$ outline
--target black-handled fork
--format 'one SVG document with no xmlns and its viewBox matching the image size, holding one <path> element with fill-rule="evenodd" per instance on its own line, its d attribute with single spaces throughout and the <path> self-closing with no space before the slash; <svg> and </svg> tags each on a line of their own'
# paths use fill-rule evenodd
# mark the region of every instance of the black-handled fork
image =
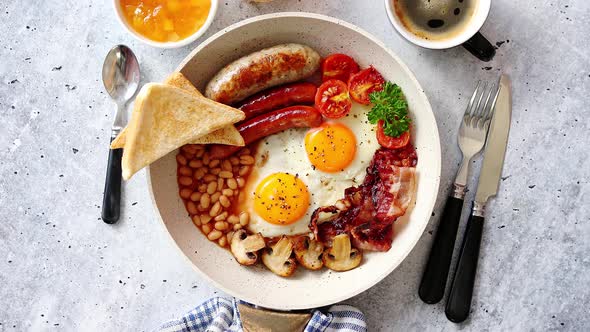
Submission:
<svg viewBox="0 0 590 332">
<path fill-rule="evenodd" d="M 419 296 L 425 303 L 432 304 L 437 303 L 443 298 L 445 290 L 451 260 L 455 244 L 456 236 L 461 214 L 469 170 L 469 165 L 474 156 L 478 154 L 484 146 L 493 108 L 493 101 L 498 89 L 494 84 L 483 83 L 478 82 L 463 117 L 459 130 L 458 143 L 463 155 L 463 159 L 455 180 L 452 194 L 448 198 L 444 208 L 421 282 L 419 289 Z"/>
</svg>

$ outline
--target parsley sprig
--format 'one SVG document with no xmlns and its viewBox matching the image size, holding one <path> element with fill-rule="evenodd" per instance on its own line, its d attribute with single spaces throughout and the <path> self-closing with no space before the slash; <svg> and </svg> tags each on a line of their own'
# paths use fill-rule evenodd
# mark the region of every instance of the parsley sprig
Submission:
<svg viewBox="0 0 590 332">
<path fill-rule="evenodd" d="M 375 124 L 380 120 L 384 121 L 383 127 L 385 135 L 392 137 L 397 137 L 409 129 L 411 120 L 408 116 L 408 106 L 404 94 L 399 86 L 390 82 L 386 82 L 383 86 L 383 90 L 372 92 L 369 96 L 370 100 L 373 105 L 372 109 L 367 114 L 369 122 Z"/>
</svg>

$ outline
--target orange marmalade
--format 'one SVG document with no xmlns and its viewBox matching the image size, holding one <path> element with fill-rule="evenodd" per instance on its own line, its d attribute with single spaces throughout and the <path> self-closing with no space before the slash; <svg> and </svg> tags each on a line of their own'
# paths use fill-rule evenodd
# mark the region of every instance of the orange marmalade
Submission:
<svg viewBox="0 0 590 332">
<path fill-rule="evenodd" d="M 154 41 L 161 42 L 173 42 L 181 40 L 193 34 L 203 26 L 208 16 L 211 5 L 211 0 L 120 0 L 121 8 L 126 20 L 130 27 L 143 36 Z"/>
</svg>

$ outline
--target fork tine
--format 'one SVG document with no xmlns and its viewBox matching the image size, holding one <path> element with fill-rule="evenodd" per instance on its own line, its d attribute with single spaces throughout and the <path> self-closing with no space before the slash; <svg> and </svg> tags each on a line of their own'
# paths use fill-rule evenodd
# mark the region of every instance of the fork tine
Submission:
<svg viewBox="0 0 590 332">
<path fill-rule="evenodd" d="M 465 111 L 464 116 L 466 116 L 472 114 L 472 110 L 474 106 L 474 102 L 479 91 L 480 85 L 481 85 L 481 81 L 478 81 L 475 89 L 473 93 L 469 103 Z"/>
<path fill-rule="evenodd" d="M 490 103 L 494 89 L 495 85 L 496 84 L 492 83 L 485 99 L 485 103 L 483 104 L 479 113 L 479 117 L 484 120 L 488 117 Z"/>
<path fill-rule="evenodd" d="M 488 109 L 487 110 L 485 117 L 485 120 L 487 120 L 491 119 L 493 114 L 496 102 L 499 94 L 500 86 L 499 81 L 496 85 L 495 89 L 496 89 L 494 96 Z"/>
<path fill-rule="evenodd" d="M 483 104 L 482 103 L 485 93 L 486 95 L 487 85 L 488 85 L 487 82 L 484 82 L 483 86 L 482 91 L 478 99 L 477 105 L 472 115 L 475 117 L 477 117 L 481 116 L 482 110 L 485 105 Z"/>
</svg>

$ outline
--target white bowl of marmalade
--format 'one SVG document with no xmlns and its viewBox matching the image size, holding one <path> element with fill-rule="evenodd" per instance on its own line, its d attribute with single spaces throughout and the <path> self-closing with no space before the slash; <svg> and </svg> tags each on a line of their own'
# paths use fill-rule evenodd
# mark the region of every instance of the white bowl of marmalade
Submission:
<svg viewBox="0 0 590 332">
<path fill-rule="evenodd" d="M 193 42 L 204 34 L 211 24 L 217 12 L 218 0 L 113 0 L 115 10 L 120 23 L 137 39 L 149 45 L 160 48 L 176 48 L 185 46 Z"/>
</svg>

